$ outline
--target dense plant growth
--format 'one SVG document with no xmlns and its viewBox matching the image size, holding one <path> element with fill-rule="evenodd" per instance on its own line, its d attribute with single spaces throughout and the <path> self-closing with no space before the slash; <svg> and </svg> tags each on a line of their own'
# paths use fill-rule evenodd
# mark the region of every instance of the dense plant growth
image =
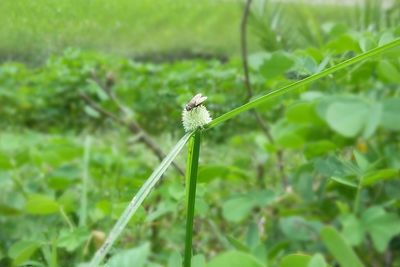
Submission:
<svg viewBox="0 0 400 267">
<path fill-rule="evenodd" d="M 208 130 L 202 141 L 195 208 L 192 267 L 243 266 L 317 267 L 338 264 L 342 267 L 367 266 L 400 266 L 400 184 L 399 180 L 400 162 L 400 45 L 395 47 L 309 84 L 305 84 L 290 94 L 281 95 L 257 106 L 257 112 L 268 124 L 274 143 L 258 127 L 258 122 L 251 113 L 243 113 L 225 124 Z M 69 49 L 61 56 L 51 57 L 44 66 L 30 67 L 15 62 L 0 65 L 0 122 L 3 130 L 0 134 L 0 266 L 74 266 L 89 261 L 132 197 L 165 154 L 182 135 L 181 114 L 184 104 L 198 91 L 208 96 L 207 107 L 215 118 L 245 103 L 247 95 L 240 61 L 234 60 L 227 62 L 196 60 L 160 64 L 142 63 L 115 57 Z M 165 174 L 164 180 L 129 222 L 127 228 L 110 252 L 107 266 L 164 266 L 173 267 L 181 265 L 185 238 L 185 195 L 183 169 L 187 157 L 181 155 L 175 161 L 176 165 Z M 399 26 L 377 31 L 355 31 L 340 24 L 321 27 L 322 44 L 288 52 L 280 49 L 250 55 L 249 62 L 254 98 L 321 72 L 359 54 L 392 42 L 399 36 Z"/>
</svg>

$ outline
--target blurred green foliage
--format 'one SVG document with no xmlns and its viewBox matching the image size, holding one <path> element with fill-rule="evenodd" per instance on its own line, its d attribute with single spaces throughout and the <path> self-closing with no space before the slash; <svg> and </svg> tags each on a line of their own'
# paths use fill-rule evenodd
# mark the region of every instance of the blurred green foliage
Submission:
<svg viewBox="0 0 400 267">
<path fill-rule="evenodd" d="M 282 96 L 257 109 L 270 126 L 272 135 L 276 141 L 273 145 L 259 129 L 250 113 L 209 131 L 203 140 L 196 205 L 193 266 L 289 267 L 360 266 L 385 266 L 389 260 L 393 266 L 400 266 L 400 136 L 400 47 L 316 82 L 289 95 Z M 160 147 L 167 151 L 183 133 L 180 121 L 181 109 L 194 93 L 200 92 L 208 96 L 207 107 L 215 117 L 242 104 L 246 96 L 240 63 L 234 58 L 228 62 L 197 60 L 180 61 L 160 64 L 137 62 L 114 56 L 68 49 L 63 54 L 49 58 L 44 65 L 32 67 L 19 63 L 6 63 L 0 66 L 0 223 L 0 266 L 77 266 L 89 260 L 132 197 L 158 163 L 157 158 L 129 132 L 114 121 L 101 115 L 82 99 L 82 93 L 88 95 L 102 107 L 128 120 L 135 120 L 154 137 Z M 185 196 L 183 178 L 171 168 L 164 180 L 130 222 L 127 229 L 110 254 L 109 265 L 121 267 L 130 266 L 180 266 L 184 240 Z M 317 25 L 321 43 L 310 42 L 301 49 L 292 48 L 288 53 L 280 43 L 270 51 L 252 54 L 249 59 L 255 93 L 260 94 L 311 75 L 357 54 L 383 44 L 399 36 L 398 24 L 369 30 L 348 28 L 341 24 Z M 108 82 L 111 76 L 113 93 L 130 109 L 130 116 L 120 114 L 115 103 L 99 86 Z M 275 151 L 282 149 L 284 168 L 290 186 L 284 189 Z M 176 162 L 184 167 L 185 155 L 181 155 Z M 92 140 L 91 145 L 84 145 L 88 137 Z M 84 178 L 89 185 L 85 191 Z"/>
<path fill-rule="evenodd" d="M 372 0 L 350 1 L 348 6 L 339 5 L 333 1 L 327 1 L 326 3 L 310 4 L 306 4 L 302 1 L 292 1 L 288 4 L 284 2 L 274 1 L 255 0 L 252 10 L 251 23 L 253 31 L 258 38 L 260 46 L 267 50 L 273 50 L 280 49 L 291 50 L 295 48 L 318 47 L 324 46 L 330 37 L 343 34 L 350 28 L 355 31 L 364 31 L 377 32 L 390 28 L 395 28 L 399 31 L 398 25 L 400 24 L 400 1 L 396 0 L 390 1 Z"/>
<path fill-rule="evenodd" d="M 199 1 L 191 0 L 147 0 L 135 1 L 121 0 L 109 1 L 101 0 L 84 2 L 76 0 L 63 1 L 39 0 L 34 1 L 24 0 L 2 0 L 0 4 L 0 12 L 6 15 L 0 17 L 0 61 L 15 60 L 24 61 L 30 64 L 41 64 L 50 55 L 59 54 L 69 47 L 79 47 L 85 50 L 95 50 L 115 54 L 122 56 L 147 60 L 172 60 L 184 58 L 211 58 L 216 57 L 224 59 L 230 56 L 239 54 L 240 48 L 238 27 L 241 17 L 242 0 L 224 0 L 220 1 L 206 0 Z M 360 5 L 347 7 L 328 3 L 309 5 L 303 1 L 290 2 L 265 0 L 254 0 L 252 7 L 251 29 L 249 33 L 250 49 L 256 52 L 260 47 L 271 51 L 277 49 L 291 50 L 295 48 L 311 46 L 322 46 L 326 41 L 325 34 L 341 34 L 347 26 L 356 31 L 378 31 L 399 25 L 400 0 L 387 1 L 395 3 L 387 8 L 383 6 L 381 0 L 362 0 Z"/>
<path fill-rule="evenodd" d="M 145 0 L 137 1 L 121 0 L 109 1 L 103 0 L 89 1 L 69 0 L 61 1 L 41 0 L 35 1 L 23 0 L 16 2 L 12 0 L 5 0 L 0 2 L 0 12 L 6 15 L 0 17 L 0 25 L 4 25 L 0 30 L 0 60 L 15 59 L 37 62 L 42 62 L 47 56 L 61 51 L 68 47 L 80 47 L 84 49 L 94 49 L 130 57 L 135 56 L 141 56 L 146 58 L 157 59 L 157 53 L 170 58 L 180 57 L 188 54 L 208 57 L 215 55 L 229 55 L 239 50 L 239 44 L 237 40 L 237 26 L 240 21 L 241 11 L 241 6 L 238 1 L 188 0 Z"/>
</svg>

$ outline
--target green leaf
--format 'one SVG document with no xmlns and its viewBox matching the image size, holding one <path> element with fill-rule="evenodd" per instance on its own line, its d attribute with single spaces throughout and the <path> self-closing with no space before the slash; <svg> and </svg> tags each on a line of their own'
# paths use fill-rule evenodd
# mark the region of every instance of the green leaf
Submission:
<svg viewBox="0 0 400 267">
<path fill-rule="evenodd" d="M 355 171 L 336 157 L 332 156 L 329 156 L 324 159 L 319 158 L 315 160 L 314 164 L 315 168 L 321 175 L 329 177 L 338 177 L 353 176 L 356 174 Z"/>
<path fill-rule="evenodd" d="M 346 214 L 341 218 L 341 222 L 343 227 L 342 233 L 347 242 L 351 245 L 355 246 L 361 244 L 364 239 L 365 232 L 364 227 L 361 221 L 353 214 Z"/>
<path fill-rule="evenodd" d="M 395 98 L 391 99 L 388 99 L 383 102 L 383 110 L 382 114 L 381 125 L 385 128 L 390 130 L 399 131 L 400 129 L 400 115 L 399 117 L 400 111 L 400 98 Z"/>
<path fill-rule="evenodd" d="M 230 244 L 237 250 L 245 252 L 250 252 L 250 251 L 249 247 L 245 246 L 247 245 L 245 244 L 239 240 L 233 237 L 229 236 L 227 236 L 227 238 Z"/>
<path fill-rule="evenodd" d="M 192 267 L 206 267 L 206 260 L 204 256 L 205 255 L 198 254 L 200 255 L 195 255 L 192 259 L 191 264 L 192 262 Z M 176 266 L 178 266 L 177 264 Z M 175 267 L 174 265 L 173 267 Z"/>
<path fill-rule="evenodd" d="M 388 43 L 389 43 L 395 39 L 393 38 L 395 38 L 391 32 L 385 32 L 385 34 L 384 32 L 379 40 L 378 44 L 379 46 L 384 45 Z"/>
<path fill-rule="evenodd" d="M 372 238 L 373 243 L 376 249 L 380 252 L 384 252 L 386 249 L 390 240 L 395 236 L 400 233 L 400 220 L 399 216 L 395 214 L 387 213 L 383 208 L 379 207 L 371 207 L 363 213 L 362 218 L 363 223 L 366 231 L 370 234 Z"/>
<path fill-rule="evenodd" d="M 363 133 L 363 137 L 367 139 L 371 137 L 376 131 L 381 122 L 381 120 L 383 108 L 381 103 L 373 103 L 370 107 L 369 112 L 368 110 L 368 115 Z"/>
<path fill-rule="evenodd" d="M 72 165 L 64 165 L 57 169 L 53 171 L 46 177 L 49 185 L 52 189 L 59 190 L 65 189 L 66 188 L 72 184 L 78 181 L 79 181 L 81 174 L 81 169 L 71 164 Z"/>
<path fill-rule="evenodd" d="M 305 150 L 304 152 L 307 157 L 307 158 L 311 158 L 324 155 L 333 150 L 337 147 L 335 143 L 331 141 L 327 140 L 319 140 L 314 142 L 310 141 L 305 144 Z"/>
<path fill-rule="evenodd" d="M 99 112 L 96 110 L 92 108 L 93 107 L 87 105 L 87 106 L 84 107 L 84 110 L 86 114 L 94 118 L 99 118 L 100 116 Z"/>
<path fill-rule="evenodd" d="M 87 241 L 90 236 L 90 232 L 87 229 L 83 228 L 78 228 L 71 232 L 70 230 L 63 229 L 60 234 L 57 244 L 58 247 L 66 249 L 68 252 L 72 252 L 82 245 Z"/>
<path fill-rule="evenodd" d="M 391 239 L 395 236 L 400 233 L 400 218 L 395 214 L 387 213 L 382 207 L 374 206 L 363 212 L 361 219 L 352 214 L 347 214 L 340 219 L 343 226 L 343 234 L 348 242 L 352 245 L 359 245 L 364 239 L 365 234 L 368 233 L 372 238 L 373 243 L 376 249 L 381 252 L 385 251 Z"/>
<path fill-rule="evenodd" d="M 358 52 L 359 50 L 359 46 L 352 36 L 347 34 L 344 34 L 340 36 L 329 42 L 327 46 L 332 50 L 333 50 L 333 52 L 338 54 L 343 53 L 350 51 L 354 51 Z"/>
<path fill-rule="evenodd" d="M 223 215 L 226 220 L 233 222 L 239 222 L 246 218 L 250 213 L 254 206 L 254 203 L 252 198 L 247 196 L 243 196 L 235 198 L 234 198 L 227 201 L 223 203 Z"/>
<path fill-rule="evenodd" d="M 311 258 L 309 255 L 297 254 L 293 254 L 291 255 L 285 256 L 282 260 L 279 266 L 280 267 L 308 267 L 309 261 L 310 263 Z"/>
<path fill-rule="evenodd" d="M 295 133 L 285 133 L 281 135 L 276 139 L 276 142 L 280 145 L 285 148 L 290 148 L 294 149 L 299 148 L 305 143 L 305 140 L 299 135 Z"/>
<path fill-rule="evenodd" d="M 4 154 L 0 152 L 0 171 L 1 169 L 4 170 L 9 170 L 13 168 L 12 162 L 11 161 L 11 157 L 8 155 Z"/>
<path fill-rule="evenodd" d="M 16 208 L 6 204 L 1 204 L 0 202 L 0 215 L 5 216 L 13 216 L 21 214 L 21 210 L 20 210 Z"/>
<path fill-rule="evenodd" d="M 166 266 L 171 267 L 182 266 L 182 256 L 177 252 L 175 252 L 171 254 L 168 260 L 168 265 Z"/>
<path fill-rule="evenodd" d="M 289 106 L 286 112 L 286 116 L 289 122 L 296 123 L 296 124 L 301 123 L 306 123 L 319 122 L 320 120 L 316 114 L 315 111 L 315 104 L 310 102 L 300 102 L 293 105 Z"/>
<path fill-rule="evenodd" d="M 324 227 L 321 231 L 321 237 L 325 245 L 330 252 L 338 262 L 341 267 L 365 267 L 360 260 L 351 247 L 347 244 L 345 240 L 337 231 L 337 230 L 331 227 Z"/>
<path fill-rule="evenodd" d="M 202 165 L 204 166 L 199 166 L 198 175 L 198 180 L 201 182 L 209 182 L 217 178 L 228 179 L 241 179 L 248 178 L 247 173 L 244 171 L 234 166 L 224 165 Z"/>
<path fill-rule="evenodd" d="M 333 176 L 329 178 L 332 180 L 334 180 L 334 181 L 339 183 L 350 187 L 357 188 L 358 186 L 356 182 L 349 178 L 351 177 L 347 176 L 341 177 Z"/>
<path fill-rule="evenodd" d="M 354 150 L 353 153 L 355 159 L 359 168 L 363 171 L 365 171 L 369 168 L 370 164 L 363 154 L 362 154 L 356 150 Z"/>
<path fill-rule="evenodd" d="M 17 266 L 20 265 L 26 261 L 30 259 L 30 258 L 36 250 L 40 247 L 40 243 L 36 241 L 18 241 L 11 246 L 8 252 L 9 257 L 13 259 L 13 266 Z"/>
<path fill-rule="evenodd" d="M 143 267 L 147 261 L 147 259 L 150 254 L 150 245 L 146 243 L 136 248 L 121 251 L 111 257 L 107 264 L 107 267 L 129 267 L 133 266 L 138 267 Z"/>
<path fill-rule="evenodd" d="M 396 169 L 384 169 L 380 170 L 368 172 L 363 178 L 361 183 L 362 185 L 363 186 L 371 186 L 379 182 L 391 179 L 398 177 L 399 173 L 400 172 Z"/>
<path fill-rule="evenodd" d="M 237 251 L 230 251 L 221 254 L 212 259 L 208 264 L 207 267 L 265 267 L 265 265 L 260 262 L 253 256 L 249 254 L 243 252 Z"/>
<path fill-rule="evenodd" d="M 289 55 L 283 52 L 274 52 L 269 59 L 265 60 L 265 61 L 260 68 L 261 73 L 267 78 L 270 79 L 274 78 L 280 75 L 283 75 L 294 63 L 294 62 L 290 57 Z"/>
<path fill-rule="evenodd" d="M 164 201 L 158 204 L 156 209 L 151 212 L 148 213 L 145 220 L 147 222 L 151 222 L 156 220 L 162 216 L 171 212 L 175 211 L 177 208 L 177 207 L 175 203 L 176 202 Z"/>
<path fill-rule="evenodd" d="M 324 258 L 321 254 L 317 254 L 312 257 L 307 266 L 308 267 L 327 267 L 327 264 Z"/>
<path fill-rule="evenodd" d="M 39 194 L 33 194 L 28 197 L 27 202 L 25 208 L 26 212 L 36 215 L 45 215 L 55 213 L 59 211 L 60 207 L 60 206 L 55 200 L 48 196 Z"/>
<path fill-rule="evenodd" d="M 360 39 L 359 43 L 361 50 L 364 52 L 368 51 L 376 47 L 377 45 L 377 43 L 374 38 L 373 38 L 369 36 L 364 36 Z"/>
<path fill-rule="evenodd" d="M 296 124 L 290 123 L 283 119 L 274 124 L 272 128 L 271 127 L 271 132 L 272 136 L 276 139 L 276 143 L 285 148 L 293 148 L 295 149 L 301 147 L 305 142 L 305 141 L 302 135 L 302 130 L 307 129 L 307 125 Z"/>
<path fill-rule="evenodd" d="M 232 198 L 228 200 L 223 203 L 223 214 L 224 218 L 232 222 L 239 222 L 246 218 L 251 212 L 254 207 L 261 206 L 261 207 L 271 203 L 275 200 L 276 194 L 270 191 L 257 191 L 251 193 L 237 196 Z"/>
<path fill-rule="evenodd" d="M 387 60 L 381 60 L 378 65 L 377 70 L 379 75 L 383 80 L 394 83 L 399 83 L 400 81 L 400 72 L 392 63 Z"/>
<path fill-rule="evenodd" d="M 333 130 L 346 137 L 354 137 L 358 135 L 364 127 L 366 122 L 369 109 L 367 104 L 363 102 L 352 102 L 339 102 L 333 103 L 329 106 L 327 110 L 326 119 L 328 124 Z"/>
<path fill-rule="evenodd" d="M 303 218 L 298 216 L 290 216 L 292 217 L 280 218 L 279 223 L 280 228 L 287 238 L 291 240 L 302 241 L 314 240 L 317 238 L 319 230 L 321 226 L 321 223 L 312 221 L 307 221 Z"/>
<path fill-rule="evenodd" d="M 185 190 L 184 186 L 180 183 L 172 183 L 168 188 L 168 192 L 171 197 L 178 201 L 179 200 L 183 199 L 183 198 L 185 195 Z"/>
<path fill-rule="evenodd" d="M 94 93 L 98 96 L 101 101 L 105 101 L 109 99 L 109 98 L 107 94 L 100 86 L 97 82 L 93 80 L 89 80 L 88 82 L 88 86 L 87 91 L 93 94 Z"/>
<path fill-rule="evenodd" d="M 295 69 L 299 74 L 303 74 L 307 75 L 317 73 L 319 69 L 318 63 L 317 63 L 313 57 L 309 56 L 306 56 L 302 57 L 297 57 L 296 60 L 296 64 Z"/>
</svg>

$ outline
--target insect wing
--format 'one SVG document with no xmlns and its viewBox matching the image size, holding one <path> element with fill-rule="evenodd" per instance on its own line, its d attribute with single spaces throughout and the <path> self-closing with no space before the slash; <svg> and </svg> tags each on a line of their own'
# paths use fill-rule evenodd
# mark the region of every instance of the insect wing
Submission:
<svg viewBox="0 0 400 267">
<path fill-rule="evenodd" d="M 202 96 L 202 94 L 198 93 L 200 94 L 197 94 L 188 102 L 191 103 L 195 104 L 197 100 L 201 98 Z"/>
<path fill-rule="evenodd" d="M 199 106 L 200 105 L 204 102 L 206 101 L 207 97 L 199 95 L 201 96 L 198 98 L 196 98 L 195 102 L 195 106 Z"/>
<path fill-rule="evenodd" d="M 188 103 L 185 108 L 186 108 L 187 111 L 189 111 L 194 108 L 199 106 L 200 105 L 208 98 L 204 96 L 203 97 L 201 93 L 198 94 L 196 94 Z"/>
</svg>

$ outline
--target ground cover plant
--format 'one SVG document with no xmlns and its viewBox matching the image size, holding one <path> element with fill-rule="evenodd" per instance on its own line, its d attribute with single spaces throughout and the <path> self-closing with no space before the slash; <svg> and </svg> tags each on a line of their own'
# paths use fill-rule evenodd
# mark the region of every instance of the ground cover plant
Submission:
<svg viewBox="0 0 400 267">
<path fill-rule="evenodd" d="M 280 45 L 269 51 L 247 54 L 247 75 L 242 59 L 234 58 L 226 62 L 205 59 L 160 63 L 145 63 L 99 53 L 68 49 L 62 54 L 50 57 L 45 64 L 33 67 L 22 63 L 3 63 L 0 67 L 0 187 L 0 266 L 83 266 L 100 264 L 101 257 L 92 258 L 107 243 L 103 256 L 108 266 L 187 266 L 299 266 L 400 266 L 399 168 L 400 56 L 399 25 L 390 25 L 372 30 L 346 28 L 340 23 L 329 25 L 319 25 L 323 42 L 296 49 Z M 203 128 L 185 133 L 180 119 L 186 102 L 199 92 L 208 97 L 205 104 L 214 119 Z M 135 194 L 135 216 L 123 216 L 110 243 L 105 240 Z M 249 7 L 247 19 L 251 30 L 253 15 Z M 188 153 L 180 153 L 188 139 Z M 156 188 L 149 192 L 159 178 L 163 178 Z M 244 15 L 241 24 L 247 26 Z"/>
</svg>

